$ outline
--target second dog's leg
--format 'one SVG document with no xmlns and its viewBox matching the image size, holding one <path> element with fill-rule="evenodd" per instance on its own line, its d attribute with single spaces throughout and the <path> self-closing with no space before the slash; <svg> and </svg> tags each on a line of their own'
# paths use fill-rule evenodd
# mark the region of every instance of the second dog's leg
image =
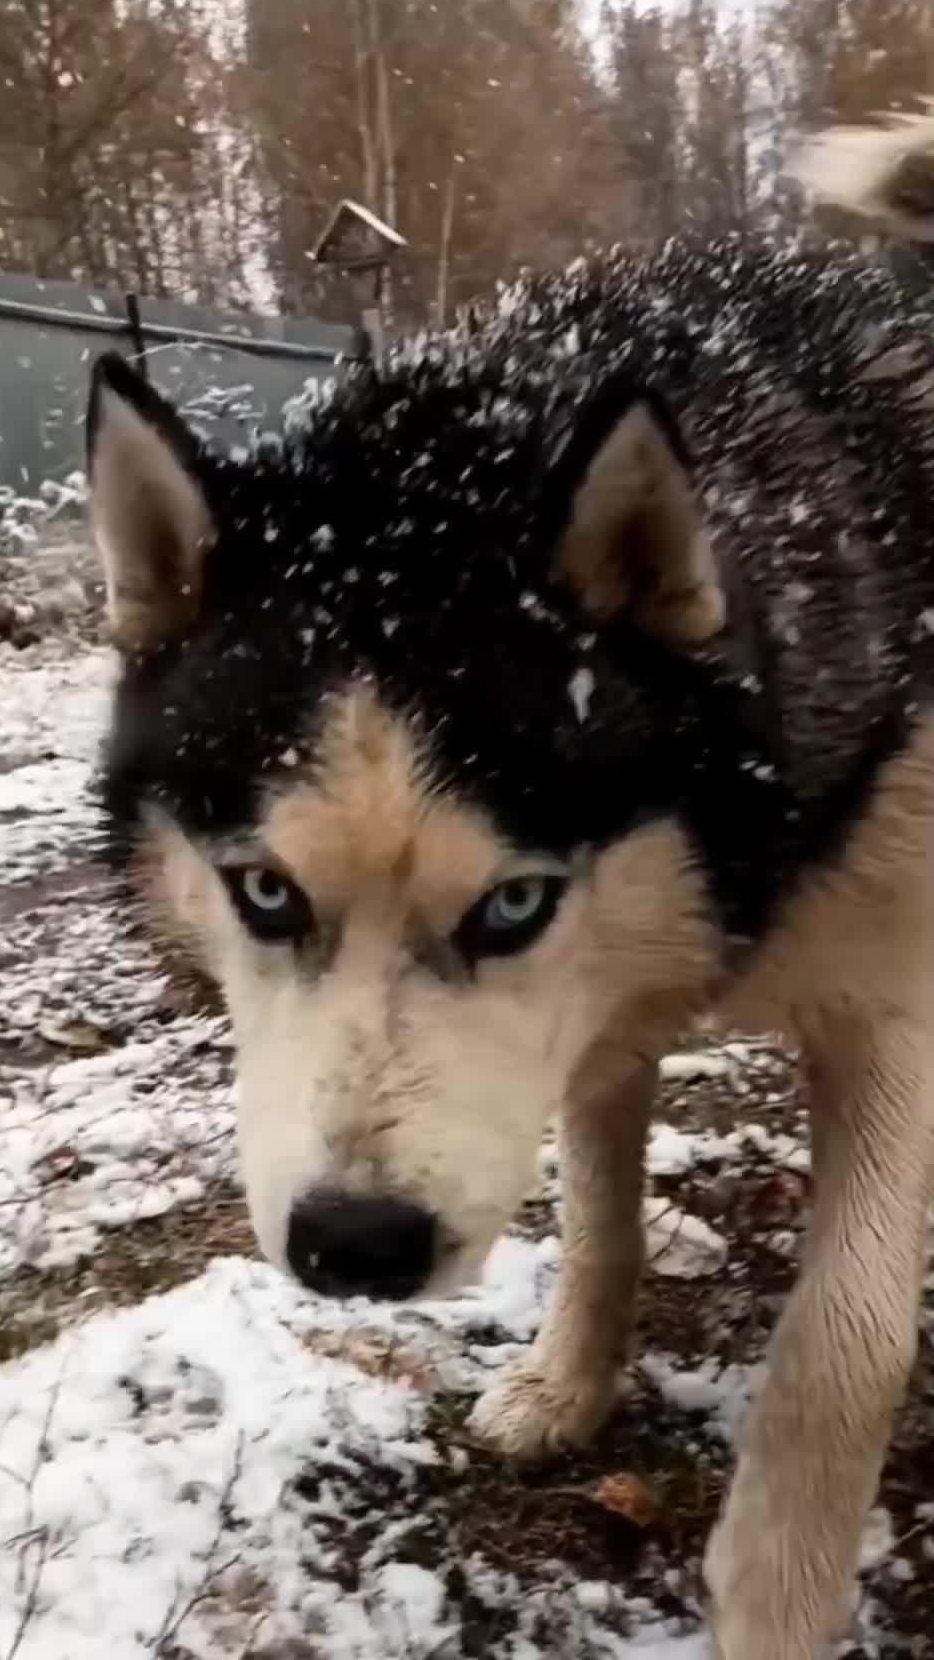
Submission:
<svg viewBox="0 0 934 1660">
<path fill-rule="evenodd" d="M 647 1065 L 622 1081 L 604 1057 L 595 1054 L 580 1076 L 562 1122 L 562 1174 L 565 1210 L 563 1267 L 543 1326 L 528 1355 L 516 1362 L 480 1399 L 470 1423 L 475 1432 L 498 1452 L 513 1459 L 534 1459 L 568 1445 L 585 1444 L 609 1413 L 614 1401 L 617 1369 L 625 1357 L 644 1251 L 641 1208 L 645 1140 L 656 1079 L 656 1067 Z"/>
<path fill-rule="evenodd" d="M 930 1038 L 924 1013 L 916 1022 L 889 1022 L 879 1030 L 838 1032 L 819 1058 L 814 1090 L 816 1199 L 811 1234 L 798 1283 L 775 1335 L 769 1376 L 753 1409 L 725 1513 L 711 1540 L 706 1562 L 721 1660 L 814 1660 L 839 1633 L 856 1565 L 862 1526 L 875 1491 L 896 1405 L 905 1386 L 914 1351 L 923 1246 L 934 1142 Z"/>
</svg>

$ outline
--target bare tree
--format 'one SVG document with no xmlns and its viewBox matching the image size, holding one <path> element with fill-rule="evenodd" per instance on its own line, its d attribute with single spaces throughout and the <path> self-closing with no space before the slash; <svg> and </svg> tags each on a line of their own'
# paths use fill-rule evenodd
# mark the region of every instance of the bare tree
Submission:
<svg viewBox="0 0 934 1660">
<path fill-rule="evenodd" d="M 6 90 L 0 105 L 0 263 L 45 277 L 69 276 L 95 283 L 118 282 L 150 294 L 181 293 L 208 300 L 237 288 L 238 273 L 221 236 L 221 218 L 214 211 L 219 179 L 230 211 L 230 180 L 219 164 L 220 115 L 216 88 L 223 83 L 214 66 L 200 0 L 128 0 L 118 7 L 113 0 L 0 0 L 0 75 Z"/>
<path fill-rule="evenodd" d="M 242 75 L 245 115 L 255 123 L 277 200 L 270 231 L 283 303 L 347 310 L 357 300 L 349 286 L 322 288 L 305 255 L 335 195 L 357 196 L 402 229 L 411 253 L 395 279 L 394 304 L 401 319 L 443 314 L 523 261 L 570 255 L 594 229 L 592 207 L 609 149 L 594 142 L 594 115 L 607 104 L 591 55 L 580 39 L 573 0 L 477 0 L 428 8 L 406 0 L 319 0 L 312 36 L 300 0 L 255 0 L 250 11 L 250 45 Z M 592 190 L 581 189 L 587 172 Z"/>
<path fill-rule="evenodd" d="M 794 131 L 829 118 L 863 120 L 875 110 L 915 107 L 934 86 L 934 7 L 929 0 L 761 0 L 755 14 L 705 0 L 603 0 L 596 35 L 581 33 L 579 0 L 314 0 L 243 0 L 243 8 L 217 0 L 0 0 L 0 265 L 229 307 L 267 298 L 284 309 L 349 320 L 372 298 L 372 279 L 324 278 L 307 256 L 338 197 L 353 196 L 399 227 L 409 246 L 393 275 L 392 308 L 398 323 L 449 320 L 460 305 L 523 265 L 558 265 L 590 246 L 613 241 L 648 249 L 674 233 L 797 224 L 803 207 L 781 183 L 782 156 Z"/>
</svg>

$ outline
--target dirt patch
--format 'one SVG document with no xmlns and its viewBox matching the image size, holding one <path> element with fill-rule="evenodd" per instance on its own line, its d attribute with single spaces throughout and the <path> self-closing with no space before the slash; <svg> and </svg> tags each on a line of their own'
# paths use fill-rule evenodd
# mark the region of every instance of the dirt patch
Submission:
<svg viewBox="0 0 934 1660">
<path fill-rule="evenodd" d="M 323 1463 L 310 1464 L 294 1485 L 293 1500 L 308 1507 L 318 1544 L 342 1591 L 352 1593 L 360 1588 L 362 1568 L 385 1531 L 402 1525 L 392 1556 L 439 1574 L 461 1626 L 462 1655 L 482 1659 L 494 1643 L 514 1632 L 523 1592 L 541 1601 L 535 1638 L 547 1651 L 566 1652 L 559 1645 L 568 1637 L 566 1608 L 548 1608 L 547 1586 L 553 1581 L 609 1582 L 630 1597 L 649 1594 L 662 1615 L 692 1629 L 700 1617 L 696 1594 L 700 1549 L 720 1502 L 727 1467 L 726 1448 L 683 1442 L 684 1425 L 647 1384 L 627 1402 L 587 1457 L 557 1459 L 544 1470 L 521 1474 L 481 1451 L 472 1442 L 464 1424 L 472 1401 L 438 1395 L 432 1405 L 427 1436 L 447 1455 L 441 1462 L 419 1468 L 414 1478 L 378 1465 L 362 1475 Z M 607 1471 L 630 1471 L 654 1496 L 658 1520 L 650 1527 L 639 1526 L 595 1502 L 588 1492 Z M 622 1603 L 609 1627 L 625 1635 L 632 1620 Z M 518 1584 L 519 1596 L 506 1603 L 497 1588 L 507 1581 Z M 658 1601 L 661 1573 L 669 1583 Z M 324 1500 L 332 1519 L 319 1513 Z"/>
<path fill-rule="evenodd" d="M 256 1244 L 243 1196 L 232 1184 L 222 1183 L 195 1205 L 177 1208 L 168 1215 L 109 1230 L 103 1244 L 69 1268 L 42 1271 L 27 1268 L 0 1289 L 0 1364 L 55 1338 L 66 1328 L 102 1308 L 132 1305 L 198 1277 L 217 1257 L 257 1255 Z"/>
</svg>

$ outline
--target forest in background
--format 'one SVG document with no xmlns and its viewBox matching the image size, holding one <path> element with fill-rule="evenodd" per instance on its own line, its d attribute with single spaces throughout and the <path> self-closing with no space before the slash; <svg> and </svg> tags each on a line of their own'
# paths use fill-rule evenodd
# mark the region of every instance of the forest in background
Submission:
<svg viewBox="0 0 934 1660">
<path fill-rule="evenodd" d="M 250 305 L 352 321 L 367 301 L 360 279 L 321 271 L 308 256 L 337 199 L 350 195 L 399 228 L 409 244 L 393 275 L 392 309 L 397 322 L 450 321 L 456 307 L 523 265 L 559 265 L 593 245 L 620 242 L 641 250 L 684 230 L 796 229 L 804 206 L 782 181 L 782 161 L 795 134 L 832 120 L 862 120 L 884 110 L 917 110 L 934 90 L 934 7 L 929 0 L 760 0 L 759 5 L 673 0 L 663 6 L 624 0 L 513 0 L 0 0 L 0 267 L 235 309 Z"/>
</svg>

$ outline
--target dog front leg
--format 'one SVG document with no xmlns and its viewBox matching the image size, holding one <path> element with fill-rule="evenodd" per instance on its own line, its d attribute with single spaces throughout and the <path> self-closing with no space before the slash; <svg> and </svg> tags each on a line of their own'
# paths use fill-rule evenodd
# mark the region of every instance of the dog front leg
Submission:
<svg viewBox="0 0 934 1660">
<path fill-rule="evenodd" d="M 864 1034 L 838 1031 L 814 1061 L 815 1209 L 801 1276 L 773 1340 L 770 1372 L 752 1411 L 724 1516 L 712 1536 L 705 1564 L 721 1660 L 814 1660 L 844 1626 L 864 1521 L 875 1493 L 895 1411 L 913 1360 L 932 1159 L 932 1070 L 928 1055 L 930 1039 L 921 1020 Z"/>
<path fill-rule="evenodd" d="M 482 1396 L 472 1415 L 471 1428 L 489 1445 L 506 1457 L 527 1461 L 589 1440 L 611 1410 L 615 1399 L 617 1369 L 625 1358 L 644 1252 L 641 1210 L 645 1143 L 656 1079 L 655 1066 L 640 1067 L 620 1084 L 620 1070 L 605 1053 L 595 1052 L 583 1067 L 563 1116 L 561 1131 L 564 1208 L 564 1254 L 560 1277 L 540 1332 L 528 1355 L 518 1361 Z"/>
</svg>

